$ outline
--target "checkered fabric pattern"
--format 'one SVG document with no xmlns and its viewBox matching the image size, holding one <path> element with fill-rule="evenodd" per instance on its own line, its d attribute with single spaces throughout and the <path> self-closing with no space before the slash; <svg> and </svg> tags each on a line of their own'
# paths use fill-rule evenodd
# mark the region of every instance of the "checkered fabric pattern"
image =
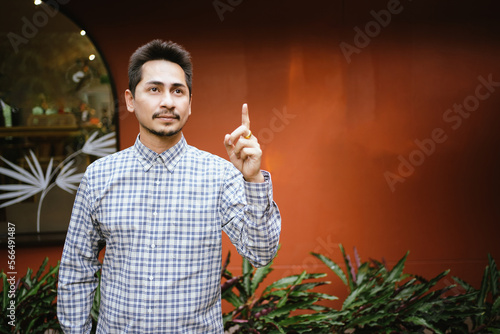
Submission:
<svg viewBox="0 0 500 334">
<path fill-rule="evenodd" d="M 94 275 L 102 266 L 101 301 L 97 333 L 176 333 L 223 333 L 220 290 L 221 252 L 221 229 L 226 233 L 241 255 L 247 258 L 256 266 L 263 266 L 271 261 L 277 250 L 281 226 L 279 210 L 273 199 L 270 175 L 264 171 L 265 183 L 246 183 L 240 172 L 228 161 L 188 145 L 184 138 L 172 148 L 158 155 L 144 146 L 138 137 L 134 146 L 96 161 L 88 167 L 77 193 L 59 270 L 58 303 L 58 317 L 65 333 L 89 333 L 91 329 L 90 310 L 98 281 Z M 105 256 L 102 265 L 97 260 L 99 245 L 102 240 L 106 242 Z"/>
</svg>

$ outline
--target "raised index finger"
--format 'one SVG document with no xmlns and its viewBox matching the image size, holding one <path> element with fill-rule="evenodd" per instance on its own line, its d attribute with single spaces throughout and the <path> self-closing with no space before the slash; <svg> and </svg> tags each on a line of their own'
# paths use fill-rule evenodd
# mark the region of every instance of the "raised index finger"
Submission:
<svg viewBox="0 0 500 334">
<path fill-rule="evenodd" d="M 242 107 L 242 125 L 247 127 L 247 129 L 250 129 L 250 122 L 248 108 L 247 104 L 245 102 Z"/>
</svg>

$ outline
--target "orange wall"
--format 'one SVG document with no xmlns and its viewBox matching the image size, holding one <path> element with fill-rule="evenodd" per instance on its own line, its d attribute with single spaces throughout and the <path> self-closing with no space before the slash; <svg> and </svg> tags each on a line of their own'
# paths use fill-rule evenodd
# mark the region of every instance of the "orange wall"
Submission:
<svg viewBox="0 0 500 334">
<path fill-rule="evenodd" d="M 72 0 L 63 8 L 82 25 L 100 48 L 109 65 L 119 96 L 120 148 L 132 145 L 139 130 L 135 117 L 126 111 L 122 93 L 127 87 L 128 56 L 140 45 L 154 38 L 171 39 L 186 46 L 192 53 L 194 63 L 193 114 L 185 130 L 185 136 L 190 144 L 225 157 L 222 141 L 224 134 L 239 126 L 241 103 L 249 103 L 253 132 L 259 136 L 264 147 L 264 168 L 272 171 L 275 195 L 283 216 L 281 251 L 275 262 L 274 278 L 304 270 L 325 271 L 308 253 L 315 250 L 340 262 L 339 242 L 350 252 L 355 245 L 362 258 L 386 259 L 392 265 L 410 249 L 407 271 L 430 277 L 450 268 L 452 273 L 478 286 L 489 252 L 500 262 L 498 235 L 500 180 L 498 176 L 500 144 L 500 85 L 478 88 L 484 77 L 500 83 L 500 25 L 492 16 L 499 10 L 487 1 L 474 2 L 474 8 L 468 8 L 464 2 L 402 1 L 397 7 L 395 1 L 315 1 L 306 6 L 304 1 L 285 1 L 282 5 L 261 1 L 231 1 L 238 6 L 224 13 L 221 21 L 211 1 L 187 2 L 152 2 L 122 1 L 113 6 L 96 0 Z M 63 247 L 18 250 L 18 262 L 36 267 L 41 261 L 30 254 L 48 254 L 55 263 Z M 348 62 L 339 46 L 342 41 L 358 48 Z M 471 112 L 460 118 L 449 109 L 465 102 Z M 370 30 L 371 40 L 356 40 L 356 27 L 364 30 L 367 23 Z M 342 297 L 345 289 L 332 277 L 330 292 Z M 401 158 L 419 165 L 410 170 L 401 165 Z M 378 31 L 372 10 L 385 21 Z M 381 14 L 380 10 L 392 10 L 390 21 Z M 386 179 L 388 172 L 395 181 L 392 190 Z M 225 249 L 235 251 L 225 238 Z M 416 143 L 424 145 L 427 155 Z M 236 259 L 231 270 L 237 270 Z"/>
</svg>

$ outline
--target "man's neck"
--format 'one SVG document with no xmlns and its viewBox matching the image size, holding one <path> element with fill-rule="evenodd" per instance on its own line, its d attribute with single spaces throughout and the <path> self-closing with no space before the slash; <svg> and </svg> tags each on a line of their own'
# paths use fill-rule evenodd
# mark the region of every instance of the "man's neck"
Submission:
<svg viewBox="0 0 500 334">
<path fill-rule="evenodd" d="M 141 131 L 139 138 L 142 144 L 158 154 L 162 153 L 174 146 L 181 140 L 182 136 L 182 131 L 172 136 L 160 136 L 154 135 L 145 131 Z"/>
</svg>

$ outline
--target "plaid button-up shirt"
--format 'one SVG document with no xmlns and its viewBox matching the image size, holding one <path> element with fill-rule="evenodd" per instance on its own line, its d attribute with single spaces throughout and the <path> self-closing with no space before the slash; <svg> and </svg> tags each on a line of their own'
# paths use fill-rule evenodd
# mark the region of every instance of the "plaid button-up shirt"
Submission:
<svg viewBox="0 0 500 334">
<path fill-rule="evenodd" d="M 270 175 L 264 171 L 265 183 L 246 183 L 240 172 L 228 161 L 188 145 L 184 138 L 172 148 L 158 155 L 144 146 L 138 138 L 134 146 L 98 160 L 88 167 L 77 193 L 59 271 L 58 304 L 58 317 L 65 333 L 89 333 L 91 328 L 90 311 L 97 282 L 95 273 L 102 267 L 100 312 L 97 333 L 190 333 L 223 333 L 220 290 L 221 252 L 221 230 L 224 230 L 241 255 L 247 258 L 256 266 L 262 266 L 271 261 L 277 250 L 281 226 L 279 210 L 273 200 Z M 102 266 L 98 260 L 99 243 L 103 240 L 106 244 L 105 257 Z"/>
</svg>

